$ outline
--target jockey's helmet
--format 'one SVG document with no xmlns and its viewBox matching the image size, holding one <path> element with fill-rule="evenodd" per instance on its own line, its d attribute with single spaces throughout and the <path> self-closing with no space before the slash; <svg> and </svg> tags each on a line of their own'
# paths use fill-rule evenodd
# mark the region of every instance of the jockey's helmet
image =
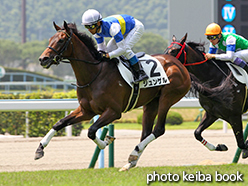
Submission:
<svg viewBox="0 0 248 186">
<path fill-rule="evenodd" d="M 95 24 L 99 21 L 102 20 L 102 16 L 97 10 L 93 9 L 88 9 L 82 16 L 82 25 L 91 25 Z"/>
<path fill-rule="evenodd" d="M 206 28 L 205 35 L 217 35 L 221 33 L 222 31 L 221 32 L 221 27 L 219 25 L 215 23 L 213 23 L 209 24 Z"/>
</svg>

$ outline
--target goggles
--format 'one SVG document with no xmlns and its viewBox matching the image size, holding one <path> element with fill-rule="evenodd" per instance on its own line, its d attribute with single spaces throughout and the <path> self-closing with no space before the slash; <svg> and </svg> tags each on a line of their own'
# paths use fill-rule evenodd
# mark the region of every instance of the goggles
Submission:
<svg viewBox="0 0 248 186">
<path fill-rule="evenodd" d="M 85 28 L 88 29 L 93 30 L 97 25 L 98 24 L 94 24 L 92 25 L 85 25 Z"/>
<path fill-rule="evenodd" d="M 208 35 L 207 38 L 209 40 L 214 40 L 218 38 L 218 35 Z"/>
</svg>

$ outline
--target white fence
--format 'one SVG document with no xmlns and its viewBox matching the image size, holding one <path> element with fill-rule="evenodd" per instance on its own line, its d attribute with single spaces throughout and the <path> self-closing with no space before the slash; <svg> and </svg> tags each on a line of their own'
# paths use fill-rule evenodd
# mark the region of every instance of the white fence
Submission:
<svg viewBox="0 0 248 186">
<path fill-rule="evenodd" d="M 11 100 L 0 100 L 0 111 L 57 111 L 72 110 L 76 109 L 79 105 L 78 101 L 75 99 L 50 99 L 24 100 L 13 100 L 9 99 Z"/>
<path fill-rule="evenodd" d="M 5 111 L 3 112 L 12 111 L 25 111 L 26 113 L 26 137 L 28 137 L 28 131 L 29 127 L 28 114 L 29 111 L 66 111 L 64 115 L 68 115 L 68 110 L 75 110 L 79 105 L 79 104 L 77 99 L 44 99 L 18 100 L 13 100 L 9 99 L 11 100 L 0 100 L 0 111 Z M 201 107 L 199 103 L 198 99 L 183 99 L 179 102 L 177 103 L 172 107 L 181 108 L 199 108 Z M 72 130 L 71 126 L 67 126 L 65 130 L 66 130 L 67 137 L 72 135 Z"/>
<path fill-rule="evenodd" d="M 77 99 L 47 99 L 27 100 L 13 100 L 9 99 L 11 100 L 0 100 L 0 111 L 57 111 L 72 110 L 76 109 L 79 105 Z M 174 108 L 201 108 L 198 99 L 183 99 L 177 103 L 172 107 Z"/>
<path fill-rule="evenodd" d="M 13 100 L 9 99 L 11 100 L 0 100 L 0 111 L 25 111 L 26 113 L 26 134 L 28 134 L 28 111 L 62 111 L 75 110 L 79 105 L 77 99 L 47 99 L 27 100 Z M 198 99 L 189 99 L 183 98 L 183 99 L 176 103 L 172 108 L 201 108 Z M 71 126 L 67 126 L 66 129 L 67 136 L 71 136 Z M 223 121 L 223 130 L 226 134 L 227 130 L 227 123 Z M 65 115 L 69 114 L 65 111 Z M 28 137 L 28 135 L 25 136 Z"/>
</svg>

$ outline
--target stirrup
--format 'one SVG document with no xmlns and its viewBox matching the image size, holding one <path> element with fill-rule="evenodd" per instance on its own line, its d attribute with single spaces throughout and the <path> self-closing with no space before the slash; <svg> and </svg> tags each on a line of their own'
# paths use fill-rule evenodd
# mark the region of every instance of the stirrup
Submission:
<svg viewBox="0 0 248 186">
<path fill-rule="evenodd" d="M 135 84 L 140 82 L 143 81 L 147 80 L 149 78 L 145 73 L 145 76 L 140 77 L 139 75 L 139 78 L 135 79 L 137 78 L 134 78 L 134 82 L 133 83 Z"/>
</svg>

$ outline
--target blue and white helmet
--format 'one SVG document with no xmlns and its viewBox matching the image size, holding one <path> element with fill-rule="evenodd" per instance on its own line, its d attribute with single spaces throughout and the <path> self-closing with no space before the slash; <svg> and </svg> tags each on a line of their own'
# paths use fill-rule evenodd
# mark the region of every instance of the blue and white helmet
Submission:
<svg viewBox="0 0 248 186">
<path fill-rule="evenodd" d="M 93 9 L 88 9 L 82 16 L 82 23 L 80 24 L 85 25 L 91 25 L 95 24 L 99 21 L 102 20 L 102 16 L 97 10 Z"/>
</svg>

